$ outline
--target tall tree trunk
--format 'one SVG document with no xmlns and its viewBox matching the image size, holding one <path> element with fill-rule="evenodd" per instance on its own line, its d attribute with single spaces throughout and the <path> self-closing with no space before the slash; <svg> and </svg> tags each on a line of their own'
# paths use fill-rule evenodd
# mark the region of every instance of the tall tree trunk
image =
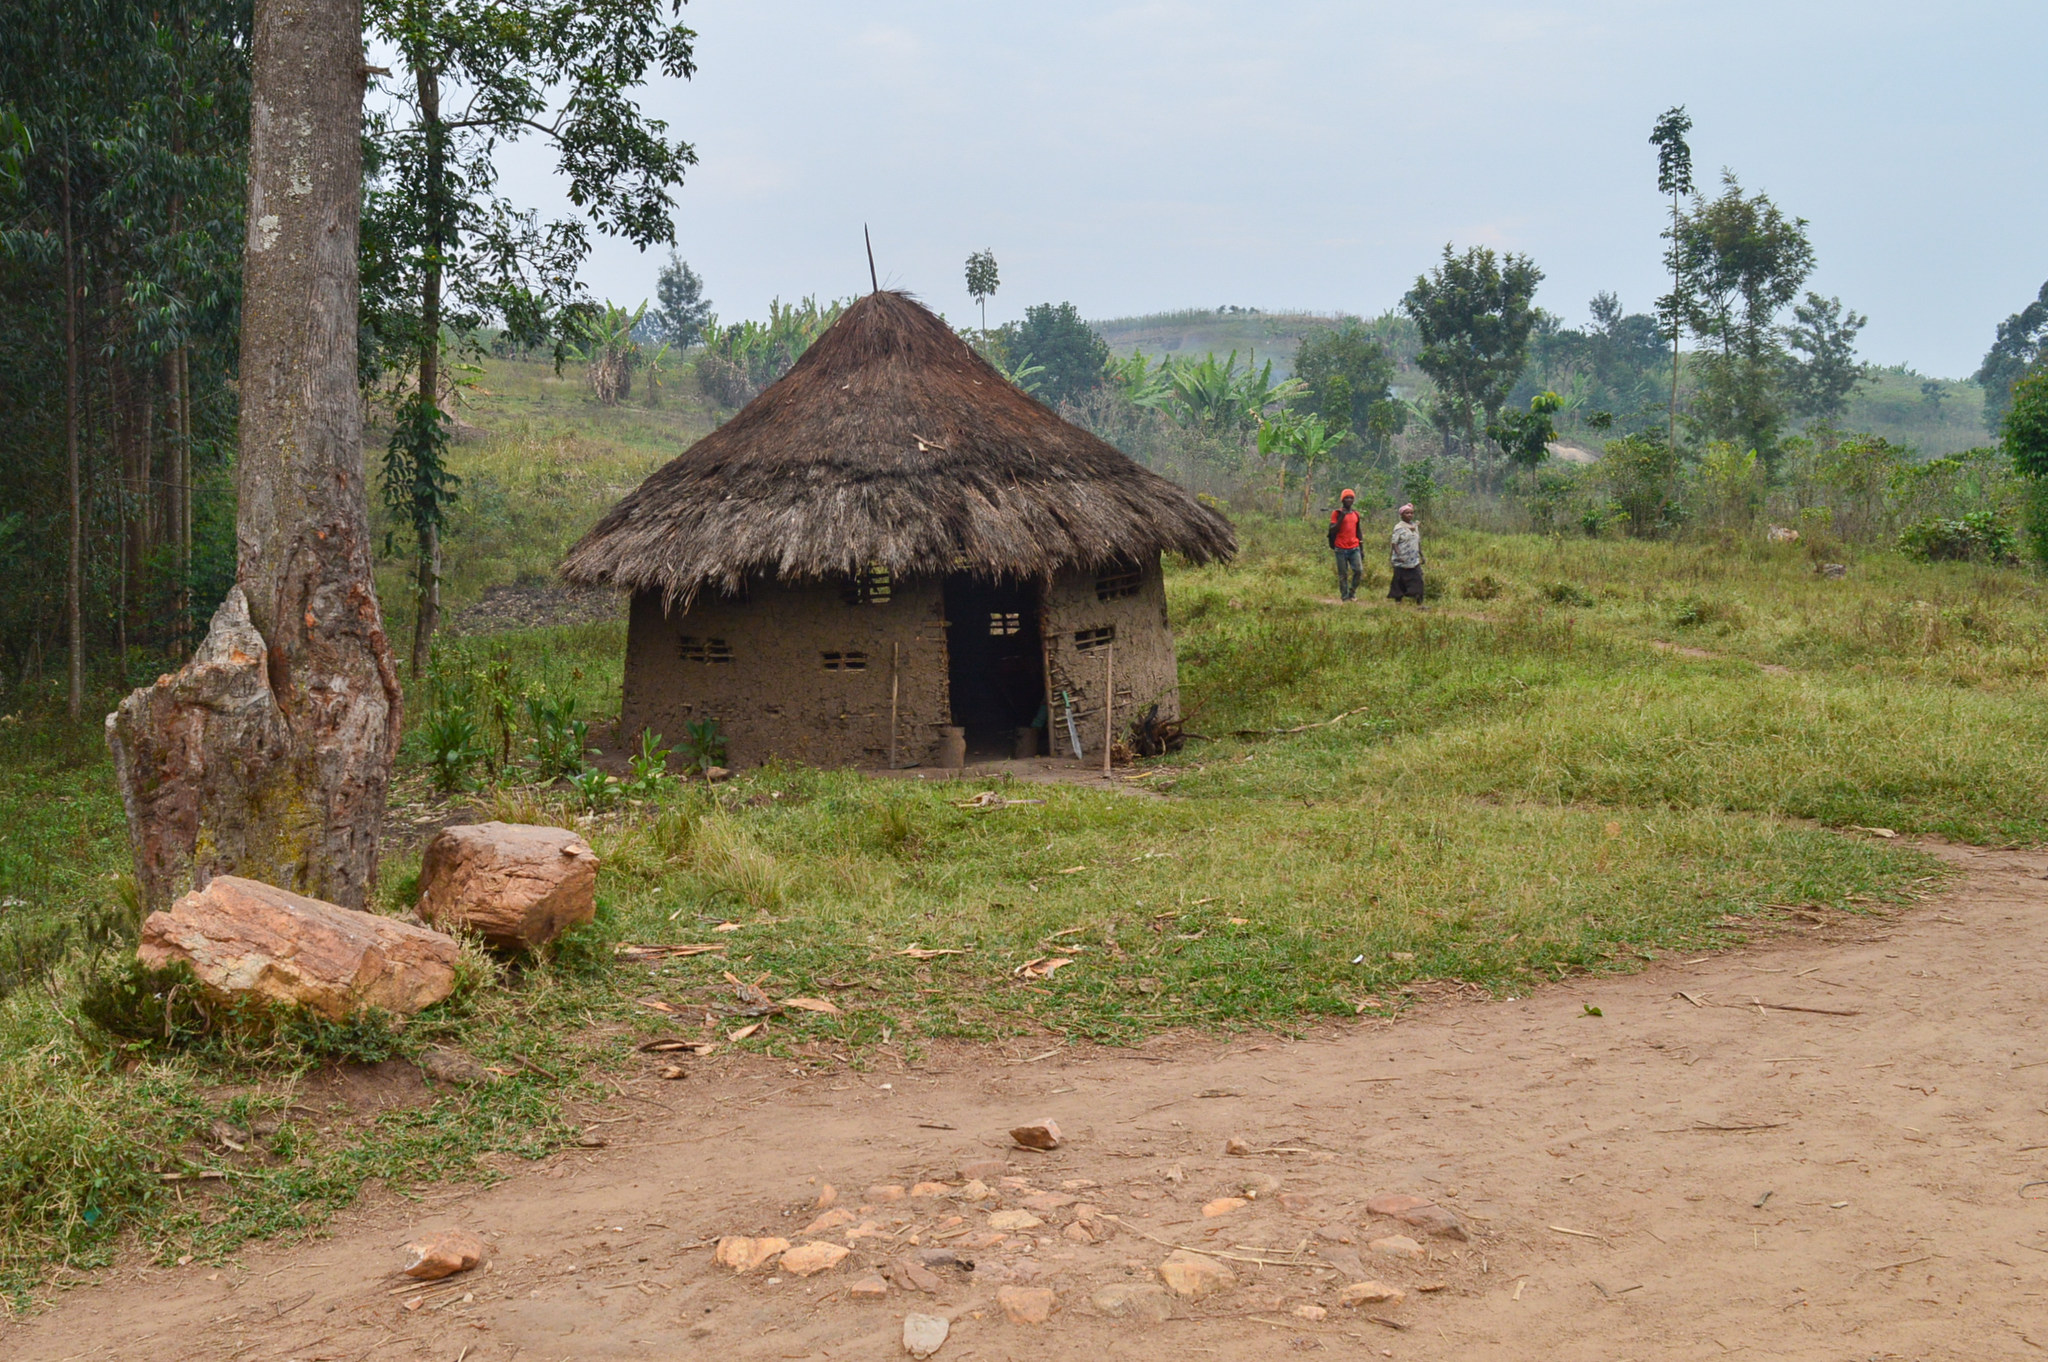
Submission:
<svg viewBox="0 0 2048 1362">
<path fill-rule="evenodd" d="M 422 51 L 415 60 L 417 92 L 425 138 L 425 190 L 428 231 L 422 276 L 421 321 L 418 359 L 419 401 L 426 405 L 423 414 L 439 411 L 439 352 L 443 302 L 443 254 L 446 243 L 446 130 L 441 117 L 439 80 L 429 52 Z M 429 522 L 419 533 L 416 605 L 410 665 L 413 677 L 424 675 L 439 614 L 440 554 L 438 527 Z"/>
<path fill-rule="evenodd" d="M 1675 431 L 1676 409 L 1679 381 L 1679 352 L 1682 322 L 1678 308 L 1681 283 L 1678 249 L 1679 195 L 1674 190 L 1672 210 L 1673 273 L 1674 281 L 1673 293 L 1671 386 L 1667 433 L 1667 448 L 1676 450 Z"/>
<path fill-rule="evenodd" d="M 372 582 L 356 368 L 361 104 L 364 76 L 359 0 L 256 0 L 252 49 L 253 89 L 241 355 L 237 582 L 194 658 L 180 673 L 131 694 L 108 724 L 146 899 L 153 908 L 220 873 L 237 873 L 353 907 L 364 907 L 375 885 L 378 840 L 401 717 L 401 697 Z"/>
<path fill-rule="evenodd" d="M 66 587 L 66 617 L 69 649 L 67 714 L 75 722 L 81 715 L 83 702 L 81 581 L 82 575 L 82 522 L 79 435 L 79 356 L 76 243 L 72 209 L 71 168 L 68 140 L 60 189 L 63 223 L 66 370 L 65 425 L 69 530 Z"/>
</svg>

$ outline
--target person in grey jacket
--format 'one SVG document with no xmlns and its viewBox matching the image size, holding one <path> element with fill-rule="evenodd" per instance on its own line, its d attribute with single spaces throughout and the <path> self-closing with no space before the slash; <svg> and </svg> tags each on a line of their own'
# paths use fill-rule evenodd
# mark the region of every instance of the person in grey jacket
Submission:
<svg viewBox="0 0 2048 1362">
<path fill-rule="evenodd" d="M 1423 556 L 1420 543 L 1419 529 L 1415 522 L 1415 508 L 1411 503 L 1399 507 L 1399 520 L 1392 532 L 1390 544 L 1390 559 L 1393 573 L 1388 598 L 1396 601 L 1412 596 L 1419 608 L 1424 608 Z"/>
</svg>

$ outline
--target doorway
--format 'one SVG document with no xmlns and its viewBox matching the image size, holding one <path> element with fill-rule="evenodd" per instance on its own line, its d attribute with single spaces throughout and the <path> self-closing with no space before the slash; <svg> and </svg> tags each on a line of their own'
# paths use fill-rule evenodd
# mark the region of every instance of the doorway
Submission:
<svg viewBox="0 0 2048 1362">
<path fill-rule="evenodd" d="M 991 581 L 960 573 L 947 579 L 944 589 L 952 723 L 965 729 L 969 758 L 1009 757 L 1013 753 L 1017 729 L 1030 727 L 1044 706 L 1044 678 L 1037 582 Z"/>
</svg>

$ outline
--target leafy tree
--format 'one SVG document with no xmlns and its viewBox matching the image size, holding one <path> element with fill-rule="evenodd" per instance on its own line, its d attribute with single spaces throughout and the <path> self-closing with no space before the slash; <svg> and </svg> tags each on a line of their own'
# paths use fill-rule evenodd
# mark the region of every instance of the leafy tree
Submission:
<svg viewBox="0 0 2048 1362">
<path fill-rule="evenodd" d="M 1808 291 L 1804 303 L 1794 307 L 1794 323 L 1783 331 L 1786 345 L 1795 354 L 1786 365 L 1784 384 L 1787 404 L 1792 413 L 1831 422 L 1840 416 L 1857 387 L 1865 381 L 1864 368 L 1855 360 L 1855 341 L 1869 318 L 1844 309 L 1839 298 L 1825 298 Z"/>
<path fill-rule="evenodd" d="M 1082 319 L 1075 305 L 1070 302 L 1056 305 L 1046 303 L 1027 308 L 1024 319 L 1001 328 L 997 334 L 1005 354 L 1021 357 L 1018 364 L 1034 363 L 1044 370 L 1035 395 L 1049 406 L 1080 400 L 1102 382 L 1110 350 L 1098 334 Z"/>
<path fill-rule="evenodd" d="M 657 287 L 657 307 L 648 315 L 658 339 L 665 341 L 680 352 L 701 339 L 706 324 L 712 315 L 712 302 L 703 296 L 704 280 L 672 250 L 668 263 L 659 272 Z"/>
<path fill-rule="evenodd" d="M 577 294 L 576 269 L 589 250 L 585 224 L 574 219 L 542 225 L 497 193 L 496 153 L 505 145 L 536 135 L 551 146 L 569 198 L 602 233 L 624 237 L 641 248 L 673 240 L 671 192 L 696 158 L 689 144 L 669 139 L 664 122 L 644 116 L 631 94 L 653 71 L 678 79 L 693 75 L 692 32 L 677 20 L 681 0 L 368 0 L 365 17 L 376 36 L 391 45 L 405 70 L 384 88 L 392 108 L 370 123 L 372 189 L 365 207 L 373 253 L 365 289 L 373 351 L 365 361 L 411 379 L 393 433 L 413 443 L 390 462 L 414 471 L 413 489 L 454 489 L 439 471 L 443 348 L 448 330 L 462 336 L 488 320 L 499 320 L 512 344 L 563 343 L 560 310 Z M 445 504 L 415 502 L 419 568 L 411 670 L 422 673 L 438 618 L 439 538 Z"/>
<path fill-rule="evenodd" d="M 980 307 L 983 336 L 987 336 L 986 301 L 997 292 L 999 285 L 999 272 L 997 262 L 991 250 L 985 250 L 969 255 L 966 262 L 966 283 L 968 291 Z"/>
<path fill-rule="evenodd" d="M 1533 397 L 1527 412 L 1507 412 L 1488 426 L 1487 435 L 1498 444 L 1509 462 L 1520 468 L 1534 468 L 1548 457 L 1547 445 L 1558 438 L 1552 419 L 1564 406 L 1563 400 L 1554 392 L 1545 391 Z"/>
<path fill-rule="evenodd" d="M 1986 425 L 1997 430 L 2004 420 L 2016 382 L 2029 370 L 2048 358 L 2048 282 L 2043 283 L 2036 300 L 1998 325 L 1995 339 L 1974 377 L 1984 390 Z"/>
<path fill-rule="evenodd" d="M 1695 192 L 1690 149 L 1685 137 L 1694 124 L 1683 106 L 1674 106 L 1658 118 L 1648 141 L 1658 149 L 1658 192 L 1671 195 L 1671 226 L 1664 235 L 1667 241 L 1666 264 L 1673 277 L 1673 291 L 1659 303 L 1671 343 L 1671 380 L 1666 444 L 1675 449 L 1679 364 L 1679 347 L 1690 301 L 1686 290 L 1679 236 L 1681 218 L 1680 199 Z"/>
<path fill-rule="evenodd" d="M 1796 297 L 1815 263 L 1804 220 L 1787 216 L 1762 191 L 1747 196 L 1732 172 L 1723 172 L 1723 192 L 1711 201 L 1695 193 L 1692 207 L 1677 222 L 1674 246 L 1687 287 L 1678 304 L 1688 328 L 1715 347 L 1700 359 L 1701 385 L 1694 415 L 1710 438 L 1730 439 L 1758 451 L 1768 464 L 1776 464 L 1779 433 L 1786 415 L 1781 383 L 1785 368 L 1777 317 Z"/>
<path fill-rule="evenodd" d="M 2010 402 L 2002 423 L 2002 440 L 2016 470 L 2023 476 L 2035 479 L 2048 478 L 2048 369 L 2022 378 L 2013 387 Z"/>
<path fill-rule="evenodd" d="M 1395 360 L 1386 347 L 1356 318 L 1347 318 L 1333 329 L 1314 333 L 1303 340 L 1295 356 L 1294 373 L 1307 387 L 1306 399 L 1311 410 L 1335 425 L 1356 432 L 1369 432 L 1375 407 L 1392 401 L 1391 387 L 1396 371 Z"/>
<path fill-rule="evenodd" d="M 1532 298 L 1544 274 L 1527 257 L 1510 253 L 1499 256 L 1488 247 L 1474 247 L 1458 256 L 1447 243 L 1439 266 L 1419 278 L 1403 300 L 1403 307 L 1416 324 L 1423 343 L 1416 361 L 1438 388 L 1437 419 L 1449 456 L 1453 429 L 1461 431 L 1473 468 L 1477 470 L 1479 425 L 1496 421 L 1526 363 L 1531 333 L 1538 321 Z"/>
</svg>

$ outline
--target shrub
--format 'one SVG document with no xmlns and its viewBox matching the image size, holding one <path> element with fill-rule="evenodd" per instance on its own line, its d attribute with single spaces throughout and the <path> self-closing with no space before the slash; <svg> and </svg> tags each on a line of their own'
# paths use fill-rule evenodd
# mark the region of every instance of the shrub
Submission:
<svg viewBox="0 0 2048 1362">
<path fill-rule="evenodd" d="M 674 783 L 674 779 L 667 771 L 667 761 L 672 751 L 662 746 L 662 736 L 649 730 L 642 733 L 639 753 L 629 758 L 630 776 L 623 786 L 623 792 L 631 798 L 655 799 L 667 792 Z"/>
<path fill-rule="evenodd" d="M 1465 580 L 1459 588 L 1459 594 L 1467 599 L 1488 601 L 1498 598 L 1505 589 L 1501 582 L 1489 573 L 1481 573 Z"/>
<path fill-rule="evenodd" d="M 544 696 L 527 696 L 525 703 L 528 717 L 533 730 L 534 759 L 542 778 L 575 777 L 585 769 L 584 755 L 587 747 L 588 723 L 574 717 L 575 699 L 567 696 L 557 702 Z"/>
<path fill-rule="evenodd" d="M 1740 623 L 1740 610 L 1731 603 L 1696 596 L 1680 601 L 1673 611 L 1670 620 L 1673 626 L 1679 628 L 1693 628 L 1716 624 L 1736 625 Z"/>
<path fill-rule="evenodd" d="M 1540 588 L 1539 594 L 1545 599 L 1555 604 L 1583 608 L 1589 608 L 1595 605 L 1595 599 L 1590 593 L 1573 584 L 1561 581 L 1551 583 Z"/>
<path fill-rule="evenodd" d="M 1898 548 L 1909 556 L 1926 561 L 1965 561 L 1999 563 L 2015 562 L 2018 556 L 2018 537 L 2011 527 L 2001 522 L 1996 512 L 1987 510 L 1967 514 L 1958 519 L 1928 517 L 1907 528 L 1899 537 Z"/>
<path fill-rule="evenodd" d="M 687 722 L 680 750 L 688 770 L 699 773 L 724 764 L 727 752 L 727 742 L 718 721 L 712 717 Z"/>
<path fill-rule="evenodd" d="M 480 730 L 476 720 L 464 710 L 451 705 L 435 710 L 425 727 L 424 738 L 427 745 L 427 762 L 435 788 L 443 794 L 467 791 L 474 787 L 473 771 L 489 754 L 479 743 Z"/>
</svg>

